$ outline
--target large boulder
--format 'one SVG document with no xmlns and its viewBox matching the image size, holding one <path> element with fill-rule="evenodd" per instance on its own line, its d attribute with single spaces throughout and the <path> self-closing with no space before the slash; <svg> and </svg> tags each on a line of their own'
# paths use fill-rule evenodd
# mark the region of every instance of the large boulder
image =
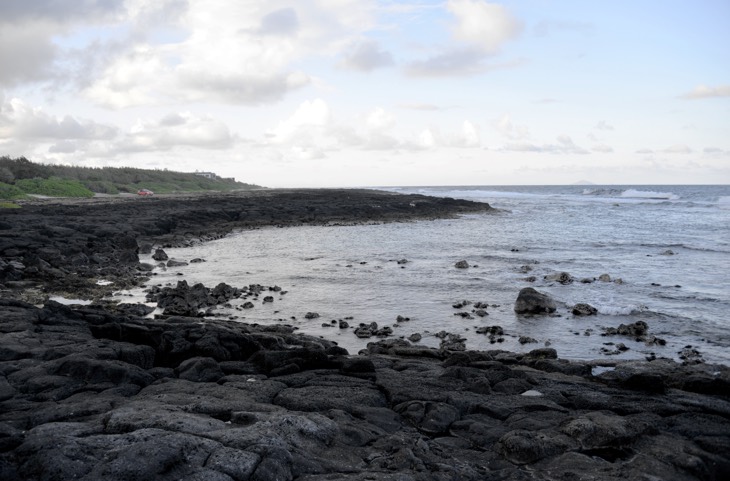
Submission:
<svg viewBox="0 0 730 481">
<path fill-rule="evenodd" d="M 533 288 L 528 287 L 520 290 L 514 308 L 515 312 L 519 314 L 538 314 L 551 313 L 556 310 L 556 305 L 553 299 L 549 296 L 536 290 Z"/>
</svg>

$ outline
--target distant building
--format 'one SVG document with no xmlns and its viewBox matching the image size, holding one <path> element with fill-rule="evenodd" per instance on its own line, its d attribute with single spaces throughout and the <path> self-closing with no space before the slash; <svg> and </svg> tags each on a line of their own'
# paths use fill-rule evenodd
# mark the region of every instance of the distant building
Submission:
<svg viewBox="0 0 730 481">
<path fill-rule="evenodd" d="M 214 173 L 210 172 L 200 172 L 196 171 L 195 174 L 200 176 L 205 177 L 209 179 L 215 179 L 219 177 Z"/>
</svg>

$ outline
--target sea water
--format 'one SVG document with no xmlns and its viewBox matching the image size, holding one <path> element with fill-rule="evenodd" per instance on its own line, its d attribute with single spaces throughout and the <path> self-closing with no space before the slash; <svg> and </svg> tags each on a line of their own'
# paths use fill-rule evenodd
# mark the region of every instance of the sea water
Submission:
<svg viewBox="0 0 730 481">
<path fill-rule="evenodd" d="M 470 186 L 466 187 L 407 187 L 383 189 L 395 192 L 454 197 L 489 203 L 497 211 L 439 220 L 352 226 L 271 228 L 238 231 L 222 239 L 191 248 L 166 250 L 171 258 L 184 261 L 202 257 L 206 262 L 157 271 L 149 285 L 173 285 L 180 279 L 213 287 L 221 281 L 239 287 L 254 284 L 280 287 L 287 293 L 268 292 L 256 300 L 254 309 L 240 309 L 241 299 L 219 313 L 248 323 L 293 325 L 301 332 L 331 339 L 354 354 L 376 338 L 360 339 L 354 335 L 352 327 L 373 322 L 392 327 L 394 338 L 422 334 L 421 345 L 439 346 L 441 331 L 462 335 L 468 349 L 484 350 L 499 349 L 522 352 L 545 346 L 556 348 L 561 359 L 634 359 L 652 356 L 679 359 L 679 352 L 691 345 L 708 362 L 730 363 L 730 186 Z M 530 286 L 553 297 L 559 306 L 555 316 L 521 316 L 513 309 L 519 290 Z M 647 322 L 650 335 L 667 341 L 665 345 L 649 344 L 626 336 L 601 336 L 605 329 L 639 321 Z M 459 309 L 452 306 L 464 300 L 489 304 L 485 318 L 472 314 L 473 304 Z M 599 310 L 596 316 L 573 316 L 571 306 L 586 302 Z M 568 272 L 576 281 L 565 285 L 544 278 L 558 272 Z M 477 333 L 478 327 L 501 326 L 505 335 L 492 337 Z M 465 259 L 471 267 L 459 270 L 453 264 Z M 520 336 L 533 338 L 537 343 L 520 344 Z M 346 320 L 351 328 L 339 329 L 338 320 Z M 319 318 L 305 319 L 306 312 L 318 312 Z M 264 295 L 273 295 L 274 303 L 263 303 Z M 629 349 L 622 352 L 615 348 L 621 342 Z M 596 280 L 607 273 L 612 282 Z M 471 319 L 454 314 L 469 312 Z M 410 320 L 397 322 L 398 315 Z"/>
</svg>

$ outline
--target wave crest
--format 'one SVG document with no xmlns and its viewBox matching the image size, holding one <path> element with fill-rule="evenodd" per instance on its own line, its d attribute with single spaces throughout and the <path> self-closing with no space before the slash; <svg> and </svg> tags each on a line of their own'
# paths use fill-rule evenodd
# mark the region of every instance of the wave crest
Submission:
<svg viewBox="0 0 730 481">
<path fill-rule="evenodd" d="M 669 192 L 665 192 L 645 191 L 633 189 L 628 189 L 619 194 L 623 198 L 636 198 L 640 199 L 663 200 L 677 200 L 680 198 L 676 194 Z"/>
</svg>

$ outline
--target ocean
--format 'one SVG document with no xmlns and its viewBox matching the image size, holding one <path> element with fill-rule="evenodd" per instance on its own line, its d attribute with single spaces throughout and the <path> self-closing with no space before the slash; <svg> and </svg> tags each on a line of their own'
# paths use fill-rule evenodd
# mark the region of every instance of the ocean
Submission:
<svg viewBox="0 0 730 481">
<path fill-rule="evenodd" d="M 165 249 L 171 259 L 186 261 L 202 257 L 206 262 L 158 270 L 148 285 L 173 285 L 180 279 L 213 287 L 221 281 L 237 287 L 257 284 L 280 287 L 282 292 L 270 292 L 275 302 L 254 301 L 253 309 L 241 309 L 242 299 L 217 312 L 243 322 L 263 324 L 291 324 L 301 332 L 333 340 L 353 354 L 378 338 L 360 339 L 354 334 L 353 327 L 374 322 L 380 327 L 391 326 L 395 338 L 421 334 L 420 345 L 439 347 L 444 332 L 461 336 L 467 349 L 526 352 L 546 345 L 556 349 L 562 359 L 638 359 L 660 357 L 730 364 L 730 186 L 578 186 L 387 187 L 381 190 L 468 199 L 488 203 L 497 211 L 438 220 L 351 226 L 271 228 L 239 231 L 221 239 L 185 249 Z M 513 309 L 520 288 L 532 287 L 553 297 L 559 307 L 553 316 L 520 316 Z M 649 329 L 643 340 L 623 335 L 606 335 L 607 329 L 644 321 Z M 598 309 L 595 316 L 573 316 L 572 306 L 584 302 Z M 564 285 L 551 279 L 551 275 L 566 272 L 575 280 Z M 498 325 L 504 334 L 490 336 L 481 332 Z M 477 316 L 475 304 L 485 305 L 486 316 Z M 125 294 L 142 301 L 144 293 L 140 290 Z M 456 269 L 455 263 L 464 259 L 471 267 Z M 307 312 L 318 313 L 318 318 L 305 319 Z M 351 327 L 339 328 L 340 319 Z M 153 263 L 146 255 L 139 260 Z"/>
</svg>

